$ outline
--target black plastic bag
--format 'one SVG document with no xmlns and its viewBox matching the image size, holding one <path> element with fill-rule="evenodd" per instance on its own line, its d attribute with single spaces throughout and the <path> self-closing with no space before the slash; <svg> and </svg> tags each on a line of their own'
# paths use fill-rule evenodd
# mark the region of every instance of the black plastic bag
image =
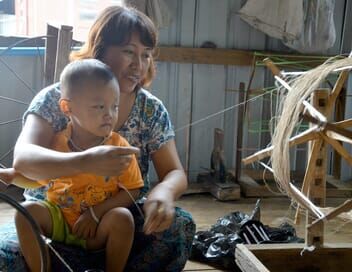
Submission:
<svg viewBox="0 0 352 272">
<path fill-rule="evenodd" d="M 228 214 L 223 217 L 218 219 L 216 223 L 207 231 L 198 231 L 195 236 L 192 248 L 191 260 L 208 263 L 215 266 L 234 271 L 240 271 L 235 262 L 235 250 L 237 244 L 244 244 L 245 242 L 241 237 L 242 226 L 251 221 L 260 223 L 269 238 L 269 241 L 262 241 L 266 243 L 303 243 L 304 239 L 297 237 L 294 227 L 287 223 L 284 223 L 278 227 L 272 227 L 263 225 L 260 222 L 260 201 L 258 200 L 254 209 L 251 215 L 246 214 L 238 211 Z"/>
</svg>

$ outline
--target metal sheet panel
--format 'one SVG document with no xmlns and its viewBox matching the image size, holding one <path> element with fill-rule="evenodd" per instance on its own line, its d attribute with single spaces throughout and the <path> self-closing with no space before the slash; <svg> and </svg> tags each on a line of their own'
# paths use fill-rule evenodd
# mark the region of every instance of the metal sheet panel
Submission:
<svg viewBox="0 0 352 272">
<path fill-rule="evenodd" d="M 12 149 L 20 132 L 22 125 L 21 119 L 31 100 L 37 91 L 41 88 L 42 62 L 39 57 L 33 56 L 29 56 L 25 57 L 21 56 L 10 56 L 6 57 L 2 57 L 0 65 L 0 125 L 0 163 L 9 167 L 12 165 Z"/>
</svg>

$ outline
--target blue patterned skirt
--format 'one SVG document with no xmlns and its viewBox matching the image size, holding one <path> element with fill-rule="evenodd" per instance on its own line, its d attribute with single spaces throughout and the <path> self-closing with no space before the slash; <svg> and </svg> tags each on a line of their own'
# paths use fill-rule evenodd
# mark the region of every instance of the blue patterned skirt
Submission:
<svg viewBox="0 0 352 272">
<path fill-rule="evenodd" d="M 175 219 L 171 227 L 166 231 L 157 235 L 144 235 L 143 230 L 144 220 L 138 212 L 136 208 L 132 206 L 131 210 L 134 216 L 135 222 L 135 238 L 130 256 L 125 271 L 172 271 L 177 272 L 182 270 L 191 252 L 192 243 L 195 232 L 195 224 L 190 214 L 180 208 L 176 208 Z M 24 259 L 19 251 L 18 240 L 14 223 L 13 222 L 0 226 L 0 271 L 7 272 L 19 272 L 26 271 Z M 99 268 L 104 269 L 105 260 L 104 251 L 94 252 L 88 252 L 82 249 L 74 247 L 70 247 L 59 243 L 53 242 L 52 244 L 59 253 L 75 272 L 82 271 L 92 268 Z M 52 261 L 53 271 L 68 271 L 60 261 L 52 254 Z"/>
</svg>

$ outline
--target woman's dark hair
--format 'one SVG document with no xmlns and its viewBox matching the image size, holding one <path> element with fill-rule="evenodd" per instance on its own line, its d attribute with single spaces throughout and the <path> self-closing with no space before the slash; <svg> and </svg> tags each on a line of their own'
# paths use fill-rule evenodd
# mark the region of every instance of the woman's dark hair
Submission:
<svg viewBox="0 0 352 272">
<path fill-rule="evenodd" d="M 132 7 L 118 6 L 110 6 L 102 11 L 91 27 L 86 42 L 79 51 L 72 52 L 70 56 L 70 60 L 76 60 L 90 58 L 102 60 L 106 50 L 110 46 L 121 46 L 126 44 L 130 41 L 132 33 L 138 33 L 142 44 L 153 49 L 157 46 L 157 31 L 154 24 L 149 17 Z M 145 79 L 141 83 L 142 86 L 148 86 L 151 82 L 155 75 L 155 67 L 153 59 L 151 57 L 150 66 Z"/>
</svg>

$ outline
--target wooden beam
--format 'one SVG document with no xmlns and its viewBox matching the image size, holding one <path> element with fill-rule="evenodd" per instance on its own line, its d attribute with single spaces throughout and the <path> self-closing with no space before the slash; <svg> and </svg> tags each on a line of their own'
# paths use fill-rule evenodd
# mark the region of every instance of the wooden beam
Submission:
<svg viewBox="0 0 352 272">
<path fill-rule="evenodd" d="M 318 159 L 319 152 L 323 142 L 321 139 L 318 139 L 313 142 L 310 155 L 308 159 L 308 163 L 302 185 L 301 191 L 304 195 L 308 195 L 308 190 L 310 187 L 311 182 L 315 173 L 316 163 L 317 157 Z M 300 216 L 302 211 L 299 204 L 298 203 L 297 207 L 294 221 L 297 226 L 300 222 Z"/>
<path fill-rule="evenodd" d="M 346 137 L 332 131 L 331 131 L 327 130 L 329 131 L 324 131 L 327 136 L 333 139 L 341 142 L 345 142 L 351 144 L 352 144 L 352 139 Z"/>
<path fill-rule="evenodd" d="M 312 252 L 306 251 L 302 254 L 304 248 L 304 244 L 271 244 L 245 245 L 239 244 L 236 246 L 235 257 L 236 262 L 241 271 L 246 272 L 268 271 L 272 272 L 293 271 L 318 271 L 322 272 L 333 271 L 346 272 L 351 270 L 352 262 L 352 244 L 335 243 L 331 244 L 326 243 L 324 248 L 317 248 Z"/>
<path fill-rule="evenodd" d="M 239 244 L 237 244 L 235 254 L 235 261 L 238 266 L 241 270 L 242 271 L 247 272 L 251 271 L 252 272 L 270 272 L 245 245 Z"/>
<path fill-rule="evenodd" d="M 309 163 L 310 167 L 306 170 L 313 172 L 307 174 L 309 181 L 307 185 L 308 187 L 305 195 L 316 205 L 320 207 L 325 207 L 326 195 L 326 184 L 327 148 L 326 143 L 320 139 L 315 141 L 311 149 L 311 153 L 309 159 Z M 311 102 L 312 104 L 310 108 L 312 113 L 319 118 L 319 114 L 322 116 L 321 121 L 326 120 L 325 117 L 327 114 L 328 108 L 327 108 L 329 93 L 329 89 L 317 89 L 311 96 Z M 321 224 L 313 231 L 307 228 L 305 241 L 307 246 L 313 245 L 316 247 L 322 247 L 324 244 L 324 224 Z M 306 217 L 306 227 L 312 222 L 311 212 L 307 210 Z M 317 154 L 313 154 L 314 151 Z"/>
<path fill-rule="evenodd" d="M 321 137 L 335 149 L 351 166 L 352 164 L 352 157 L 346 150 L 339 142 L 335 140 L 330 138 L 323 133 L 321 133 Z"/>
<path fill-rule="evenodd" d="M 334 114 L 334 120 L 337 121 L 341 121 L 345 119 L 346 101 L 346 89 L 343 89 L 336 101 Z M 333 168 L 332 172 L 334 177 L 340 179 L 341 175 L 341 165 L 342 159 L 340 155 L 334 149 L 333 154 Z"/>
<path fill-rule="evenodd" d="M 329 96 L 327 108 L 328 109 L 327 114 L 329 115 L 332 111 L 337 99 L 347 79 L 349 74 L 349 70 L 345 70 L 341 72 L 338 78 L 330 95 Z"/>
<path fill-rule="evenodd" d="M 192 48 L 170 47 L 159 47 L 156 54 L 156 60 L 159 61 L 170 62 L 183 63 L 206 64 L 228 65 L 245 66 L 250 66 L 253 62 L 254 53 L 250 51 L 238 50 L 211 48 Z"/>
<path fill-rule="evenodd" d="M 274 56 L 278 56 L 286 59 L 290 61 L 311 61 L 306 65 L 313 67 L 323 63 L 326 59 L 319 57 L 303 55 L 293 55 L 287 54 L 283 55 L 279 55 L 272 52 L 260 52 L 257 56 L 256 51 L 252 51 L 218 48 L 200 48 L 178 47 L 167 47 L 161 46 L 156 49 L 155 56 L 156 61 L 182 63 L 205 64 L 224 65 L 245 66 L 249 66 L 253 65 L 253 59 L 256 58 L 256 60 L 261 61 L 267 57 Z"/>
<path fill-rule="evenodd" d="M 352 199 L 349 199 L 339 206 L 328 212 L 324 218 L 321 218 L 316 220 L 311 224 L 308 227 L 307 225 L 307 229 L 314 232 L 316 228 L 320 228 L 324 223 L 324 221 L 328 221 L 336 217 L 342 213 L 347 212 L 349 212 L 352 208 Z"/>
<path fill-rule="evenodd" d="M 343 128 L 347 128 L 352 127 L 352 119 L 348 119 L 341 121 L 333 123 L 335 124 L 339 127 Z"/>
</svg>

